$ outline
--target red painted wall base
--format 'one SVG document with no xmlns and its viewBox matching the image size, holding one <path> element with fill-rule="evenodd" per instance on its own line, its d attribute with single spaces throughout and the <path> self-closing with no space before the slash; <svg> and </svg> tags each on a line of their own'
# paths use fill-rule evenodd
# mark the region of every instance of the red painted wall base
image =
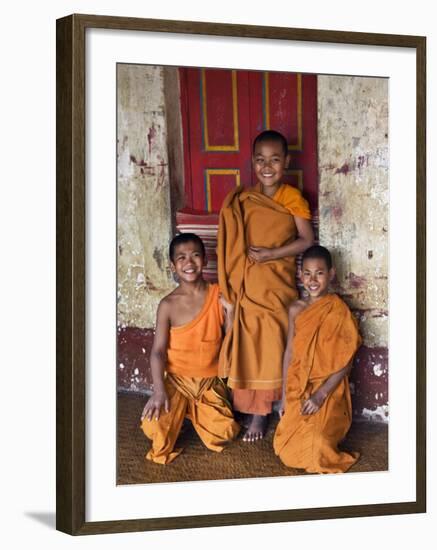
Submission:
<svg viewBox="0 0 437 550">
<path fill-rule="evenodd" d="M 383 421 L 387 421 L 388 387 L 388 348 L 370 348 L 362 346 L 356 355 L 350 381 L 351 385 L 354 417 Z M 118 330 L 117 362 L 117 379 L 118 389 L 123 391 L 146 392 L 152 390 L 152 383 L 150 365 L 150 353 L 153 341 L 154 332 L 150 329 L 143 329 L 132 327 L 125 327 Z"/>
</svg>

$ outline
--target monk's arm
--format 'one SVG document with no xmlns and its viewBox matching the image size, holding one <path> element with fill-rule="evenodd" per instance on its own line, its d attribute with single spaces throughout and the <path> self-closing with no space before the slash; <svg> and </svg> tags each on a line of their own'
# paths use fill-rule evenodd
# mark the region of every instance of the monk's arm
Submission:
<svg viewBox="0 0 437 550">
<path fill-rule="evenodd" d="M 297 231 L 297 238 L 293 241 L 280 247 L 274 248 L 270 248 L 250 246 L 248 252 L 248 256 L 256 262 L 261 262 L 278 259 L 290 256 L 295 256 L 303 252 L 314 243 L 314 235 L 312 226 L 309 220 L 295 216 L 295 220 Z"/>
<path fill-rule="evenodd" d="M 224 328 L 226 334 L 231 328 L 233 323 L 234 315 L 234 306 L 225 300 L 225 299 L 221 293 L 220 292 L 219 299 L 224 311 L 225 322 L 224 320 Z"/>
<path fill-rule="evenodd" d="M 339 371 L 331 375 L 322 385 L 319 389 L 310 396 L 310 398 L 303 403 L 301 411 L 302 414 L 313 414 L 319 410 L 328 396 L 334 391 L 343 379 L 346 376 L 351 372 L 352 363 L 349 363 L 348 365 Z"/>
<path fill-rule="evenodd" d="M 293 342 L 295 322 L 295 318 L 298 312 L 302 309 L 296 304 L 292 304 L 289 309 L 288 322 L 288 327 L 287 342 L 283 358 L 282 371 L 283 377 L 281 402 L 280 402 L 278 411 L 280 416 L 284 416 L 283 415 L 285 411 L 286 395 L 286 386 L 288 370 L 292 360 L 293 354 Z"/>
<path fill-rule="evenodd" d="M 169 401 L 164 382 L 164 375 L 167 358 L 167 351 L 170 325 L 169 308 L 169 304 L 162 300 L 158 308 L 155 334 L 150 359 L 151 369 L 153 384 L 153 393 L 146 404 L 142 413 L 141 420 L 145 419 L 150 420 L 154 417 L 158 419 L 163 406 L 167 413 L 169 409 Z"/>
</svg>

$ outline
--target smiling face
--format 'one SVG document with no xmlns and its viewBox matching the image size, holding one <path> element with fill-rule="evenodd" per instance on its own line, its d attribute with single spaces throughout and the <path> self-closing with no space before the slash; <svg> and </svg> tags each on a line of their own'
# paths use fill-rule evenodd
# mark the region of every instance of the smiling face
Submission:
<svg viewBox="0 0 437 550">
<path fill-rule="evenodd" d="M 202 277 L 202 272 L 203 268 L 206 264 L 206 262 L 202 248 L 198 242 L 193 241 L 189 241 L 176 245 L 174 250 L 173 259 L 171 262 L 171 270 L 178 275 L 180 281 L 189 282 L 195 282 Z"/>
<path fill-rule="evenodd" d="M 285 171 L 288 167 L 290 159 L 289 154 L 284 151 L 282 144 L 278 141 L 269 140 L 256 143 L 252 159 L 252 164 L 258 181 L 261 185 L 263 194 L 272 197 L 281 184 Z"/>
<path fill-rule="evenodd" d="M 300 278 L 304 287 L 308 293 L 311 302 L 320 298 L 328 293 L 329 285 L 333 279 L 335 273 L 333 268 L 329 269 L 324 258 L 306 258 L 303 262 L 301 274 Z"/>
</svg>

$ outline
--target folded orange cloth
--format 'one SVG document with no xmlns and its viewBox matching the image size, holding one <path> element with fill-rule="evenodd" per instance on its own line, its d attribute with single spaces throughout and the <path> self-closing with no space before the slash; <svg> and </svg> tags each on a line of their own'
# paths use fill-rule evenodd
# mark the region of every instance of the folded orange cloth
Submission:
<svg viewBox="0 0 437 550">
<path fill-rule="evenodd" d="M 311 220 L 311 215 L 308 202 L 303 198 L 301 192 L 297 189 L 287 184 L 282 184 L 273 196 L 273 200 L 284 207 L 291 215 Z M 255 186 L 256 191 L 260 192 L 260 185 Z"/>
<path fill-rule="evenodd" d="M 326 399 L 318 412 L 311 415 L 300 415 L 302 402 L 309 398 L 330 376 L 347 366 L 361 343 L 356 320 L 345 303 L 336 294 L 328 294 L 303 310 L 295 319 L 295 333 L 292 346 L 292 358 L 287 377 L 285 414 L 281 419 L 276 430 L 273 443 L 275 452 L 286 466 L 304 469 L 308 472 L 330 473 L 347 471 L 358 459 L 359 453 L 340 452 L 337 446 L 349 430 L 352 418 L 352 411 L 348 377 L 344 377 L 340 383 Z"/>
<path fill-rule="evenodd" d="M 211 450 L 217 452 L 222 451 L 225 444 L 236 437 L 240 428 L 238 423 L 234 420 L 230 404 L 227 398 L 227 390 L 223 382 L 218 377 L 206 378 L 195 378 L 168 374 L 165 384 L 170 403 L 169 412 L 162 411 L 159 419 L 143 420 L 141 426 L 145 435 L 152 440 L 152 449 L 146 454 L 147 459 L 160 464 L 167 464 L 171 462 L 182 452 L 182 448 L 174 448 L 181 429 L 184 418 L 188 418 L 192 423 L 195 430 L 206 447 Z"/>
<path fill-rule="evenodd" d="M 273 402 L 281 399 L 282 395 L 282 389 L 278 388 L 273 390 L 256 390 L 235 388 L 232 392 L 233 396 L 233 406 L 234 410 L 249 414 L 266 415 L 272 412 L 272 408 Z"/>
<path fill-rule="evenodd" d="M 259 390 L 274 390 L 282 387 L 282 358 L 287 334 L 288 306 L 297 296 L 295 284 L 295 257 L 287 257 L 262 263 L 252 262 L 247 255 L 248 246 L 276 248 L 296 240 L 297 232 L 293 213 L 300 217 L 310 218 L 308 206 L 298 190 L 284 184 L 278 190 L 273 199 L 261 193 L 259 186 L 249 190 L 238 188 L 227 195 L 220 213 L 217 250 L 219 285 L 226 300 L 235 305 L 233 328 L 225 337 L 219 361 L 219 376 L 228 378 L 228 385 L 232 388 Z M 283 203 L 276 202 L 275 197 Z"/>
<path fill-rule="evenodd" d="M 207 377 L 216 376 L 218 371 L 218 361 L 223 332 L 222 328 L 224 320 L 222 307 L 219 301 L 219 285 L 210 283 L 204 305 L 199 314 L 191 321 L 183 326 L 170 328 L 169 343 L 167 354 L 167 372 L 193 377 Z"/>
</svg>

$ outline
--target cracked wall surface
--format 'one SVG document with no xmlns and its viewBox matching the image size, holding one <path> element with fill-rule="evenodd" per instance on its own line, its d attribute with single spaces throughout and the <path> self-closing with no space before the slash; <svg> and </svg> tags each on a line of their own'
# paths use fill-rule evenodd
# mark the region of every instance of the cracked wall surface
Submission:
<svg viewBox="0 0 437 550">
<path fill-rule="evenodd" d="M 386 419 L 387 415 L 380 414 L 382 410 L 386 411 L 388 399 L 388 334 L 389 182 L 388 79 L 335 76 L 318 76 L 318 135 L 320 243 L 331 250 L 337 270 L 336 290 L 346 301 L 358 318 L 363 339 L 363 347 L 356 361 L 354 376 L 360 388 L 368 394 L 366 399 L 358 400 L 360 412 L 369 419 L 371 410 L 378 410 L 378 416 Z"/>
<path fill-rule="evenodd" d="M 156 308 L 159 300 L 173 288 L 174 284 L 169 267 L 168 248 L 172 233 L 171 224 L 170 189 L 168 164 L 167 131 L 164 90 L 163 67 L 119 64 L 117 68 L 117 198 L 118 291 L 118 317 L 119 327 L 153 328 L 155 321 Z"/>
</svg>

